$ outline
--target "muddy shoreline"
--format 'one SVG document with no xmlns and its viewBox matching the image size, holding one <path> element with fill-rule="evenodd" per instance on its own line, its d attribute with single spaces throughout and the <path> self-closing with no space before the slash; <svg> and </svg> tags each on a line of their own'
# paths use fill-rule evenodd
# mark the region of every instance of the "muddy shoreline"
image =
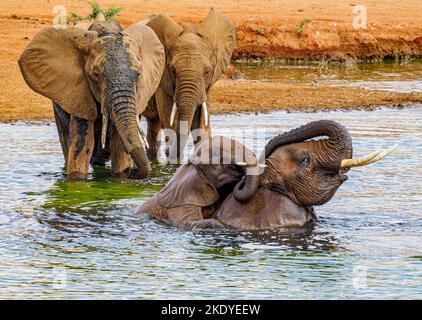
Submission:
<svg viewBox="0 0 422 320">
<path fill-rule="evenodd" d="M 418 0 L 365 0 L 367 12 L 367 28 L 356 29 L 353 25 L 355 3 L 345 0 L 339 0 L 332 4 L 322 0 L 305 0 L 297 4 L 287 0 L 267 1 L 264 5 L 254 0 L 243 0 L 239 11 L 239 1 L 215 0 L 212 6 L 222 12 L 236 25 L 238 42 L 232 60 L 294 61 L 299 62 L 319 61 L 350 64 L 359 61 L 377 61 L 388 60 L 405 61 L 422 56 L 422 2 Z M 422 101 L 421 93 L 404 93 L 372 91 L 356 88 L 296 86 L 279 83 L 268 84 L 251 81 L 234 81 L 222 80 L 217 83 L 212 94 L 212 113 L 241 112 L 252 112 L 266 110 L 320 110 L 344 108 L 368 108 L 379 105 L 405 105 L 409 103 Z M 51 25 L 54 15 L 52 11 L 55 4 L 45 0 L 22 1 L 4 0 L 0 3 L 0 31 L 3 35 L 0 39 L 0 122 L 7 122 L 21 120 L 53 120 L 51 102 L 30 90 L 23 80 L 17 64 L 17 60 L 27 44 L 41 28 Z M 142 19 L 152 13 L 165 12 L 177 21 L 198 23 L 206 16 L 210 8 L 210 2 L 203 0 L 157 1 L 115 0 L 100 0 L 102 6 L 122 5 L 124 9 L 116 19 L 125 27 Z M 91 10 L 85 1 L 72 1 L 65 4 L 68 13 L 75 12 L 84 16 Z"/>
<path fill-rule="evenodd" d="M 266 112 L 276 110 L 284 110 L 290 112 L 311 112 L 341 110 L 373 110 L 379 107 L 390 107 L 404 109 L 409 105 L 415 103 L 422 103 L 422 92 L 403 93 L 379 90 L 367 90 L 360 88 L 323 86 L 292 85 L 275 82 L 265 82 L 250 80 L 219 80 L 212 89 L 210 108 L 211 114 L 216 114 Z M 0 108 L 0 122 L 34 121 L 49 122 L 54 121 L 53 107 L 51 101 L 39 96 L 30 105 L 26 105 L 17 110 L 9 108 Z M 31 109 L 36 105 L 36 113 Z"/>
</svg>

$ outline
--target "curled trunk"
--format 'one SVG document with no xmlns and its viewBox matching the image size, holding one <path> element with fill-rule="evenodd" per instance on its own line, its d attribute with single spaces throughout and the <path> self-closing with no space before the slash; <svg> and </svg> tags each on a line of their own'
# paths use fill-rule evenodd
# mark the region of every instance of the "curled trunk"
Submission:
<svg viewBox="0 0 422 320">
<path fill-rule="evenodd" d="M 301 142 L 310 139 L 318 137 L 327 136 L 328 139 L 322 141 L 327 151 L 334 156 L 329 158 L 333 163 L 329 164 L 339 167 L 343 156 L 352 157 L 352 143 L 350 135 L 347 129 L 342 125 L 334 121 L 328 120 L 321 120 L 306 124 L 300 127 L 279 135 L 269 141 L 265 148 L 264 156 L 266 160 L 278 147 L 288 144 Z"/>
<path fill-rule="evenodd" d="M 345 157 L 352 157 L 352 145 L 351 138 L 346 128 L 340 124 L 336 122 L 328 120 L 321 120 L 313 122 L 279 135 L 270 140 L 266 146 L 264 151 L 260 159 L 260 163 L 265 161 L 277 148 L 288 144 L 301 142 L 309 139 L 323 136 L 327 136 L 328 140 L 323 140 L 320 144 L 324 146 L 324 150 L 329 156 L 324 158 L 327 167 L 331 166 L 336 168 L 340 167 L 341 160 Z M 236 199 L 242 202 L 249 200 L 258 190 L 259 180 L 258 174 L 245 175 L 245 177 L 234 190 L 234 195 Z M 254 173 L 259 171 L 257 170 L 251 172 Z"/>
</svg>

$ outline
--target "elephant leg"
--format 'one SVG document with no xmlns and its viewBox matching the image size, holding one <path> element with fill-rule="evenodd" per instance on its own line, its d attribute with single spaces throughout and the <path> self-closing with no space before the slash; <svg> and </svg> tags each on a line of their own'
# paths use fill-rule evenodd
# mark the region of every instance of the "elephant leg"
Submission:
<svg viewBox="0 0 422 320">
<path fill-rule="evenodd" d="M 58 132 L 59 139 L 61 146 L 65 162 L 66 163 L 68 159 L 69 147 L 69 142 L 68 137 L 69 139 L 70 123 L 70 115 L 61 108 L 60 105 L 53 101 L 53 105 L 55 120 Z"/>
<path fill-rule="evenodd" d="M 157 138 L 161 128 L 160 122 L 158 118 L 154 119 L 147 119 L 148 128 L 147 133 L 147 140 L 149 147 L 147 151 L 148 158 L 151 160 L 157 160 L 157 156 L 160 145 L 160 140 L 159 142 Z"/>
<path fill-rule="evenodd" d="M 102 129 L 102 122 L 100 118 L 97 118 L 95 122 L 95 146 L 93 154 L 91 159 L 90 164 L 96 166 L 105 166 L 106 162 L 111 159 L 110 158 L 111 153 L 110 150 L 110 139 L 109 134 L 107 134 L 105 144 L 105 148 L 102 147 L 101 137 Z M 109 122 L 107 132 L 110 132 L 111 128 L 111 124 Z"/>
<path fill-rule="evenodd" d="M 148 145 L 147 154 L 149 160 L 157 160 L 157 156 L 160 145 L 160 141 L 156 140 L 161 129 L 159 114 L 157 108 L 156 96 L 155 93 L 148 103 L 147 107 L 142 115 L 146 118 L 147 122 L 147 141 Z"/>
<path fill-rule="evenodd" d="M 173 105 L 173 98 L 166 93 L 161 89 L 159 88 L 155 94 L 156 98 L 157 109 L 160 121 L 161 129 L 171 129 L 175 130 L 178 123 L 176 119 L 172 127 L 170 124 L 170 118 Z M 167 136 L 165 137 L 166 149 L 166 156 L 169 156 L 169 151 L 172 146 L 175 147 L 179 144 L 180 139 L 178 134 L 176 134 L 171 137 Z M 179 158 L 180 151 L 178 147 L 177 152 L 177 158 Z M 176 117 L 177 120 L 177 114 Z"/>
<path fill-rule="evenodd" d="M 86 179 L 88 172 L 90 160 L 94 149 L 94 121 L 90 121 L 71 116 L 70 123 L 70 134 L 69 141 L 70 139 L 67 166 L 67 171 L 69 179 Z"/>
</svg>

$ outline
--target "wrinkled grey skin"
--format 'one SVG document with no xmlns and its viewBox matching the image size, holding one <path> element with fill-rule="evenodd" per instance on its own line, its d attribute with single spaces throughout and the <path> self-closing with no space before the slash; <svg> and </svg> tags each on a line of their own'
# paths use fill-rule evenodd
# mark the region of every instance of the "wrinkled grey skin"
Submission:
<svg viewBox="0 0 422 320">
<path fill-rule="evenodd" d="M 190 159 L 189 163 L 181 166 L 163 189 L 139 207 L 137 214 L 147 214 L 157 220 L 170 222 L 175 227 L 182 228 L 191 221 L 203 220 L 212 217 L 224 199 L 248 172 L 248 166 L 255 167 L 257 160 L 253 152 L 235 140 L 223 137 L 215 136 L 201 142 Z M 225 227 L 215 219 L 209 219 L 209 223 L 214 228 Z M 237 196 L 243 199 L 243 192 L 251 192 L 247 188 L 238 192 Z M 211 164 L 210 159 L 217 164 Z M 243 162 L 248 165 L 238 165 Z"/>
<path fill-rule="evenodd" d="M 18 61 L 26 83 L 35 91 L 53 100 L 54 111 L 60 139 L 67 167 L 68 177 L 72 179 L 86 179 L 89 164 L 102 165 L 111 158 L 112 162 L 112 170 L 115 175 L 133 178 L 146 178 L 151 168 L 140 136 L 139 117 L 145 109 L 148 101 L 158 86 L 164 66 L 164 50 L 157 37 L 151 29 L 141 24 L 134 24 L 124 31 L 116 21 L 97 21 L 90 25 L 85 24 L 61 30 L 57 30 L 51 27 L 41 30 L 30 43 Z M 107 137 L 103 149 L 101 138 L 105 132 Z"/>
<path fill-rule="evenodd" d="M 330 120 L 323 120 L 313 122 L 275 137 L 267 144 L 264 153 L 266 167 L 259 180 L 255 181 L 257 188 L 252 188 L 253 192 L 246 195 L 246 201 L 240 201 L 229 194 L 213 218 L 226 226 L 239 229 L 267 229 L 281 227 L 301 227 L 317 218 L 312 206 L 321 205 L 329 201 L 347 178 L 347 169 L 340 168 L 341 160 L 352 158 L 352 143 L 351 138 L 346 128 L 340 124 Z M 186 228 L 208 228 L 214 224 L 199 221 L 190 223 Z M 325 137 L 329 139 L 313 140 L 307 139 Z"/>
<path fill-rule="evenodd" d="M 174 158 L 180 158 L 181 152 L 187 142 L 189 132 L 200 128 L 204 135 L 210 135 L 210 122 L 209 115 L 212 110 L 209 94 L 210 90 L 229 64 L 232 53 L 236 43 L 236 33 L 235 26 L 223 15 L 212 8 L 207 16 L 200 24 L 177 23 L 172 19 L 164 14 L 152 15 L 146 19 L 147 25 L 153 29 L 164 46 L 166 55 L 166 64 L 160 84 L 146 111 L 150 114 L 148 126 L 148 141 L 149 145 L 148 156 L 152 159 L 156 158 L 158 149 L 157 136 L 159 130 L 169 128 L 176 131 L 178 143 L 168 143 L 168 153 Z M 178 105 L 172 125 L 170 121 L 172 109 L 174 104 Z M 208 105 L 208 115 L 201 107 L 204 102 Z M 194 137 L 194 142 L 199 142 Z"/>
<path fill-rule="evenodd" d="M 332 198 L 338 189 L 347 178 L 346 173 L 348 169 L 341 168 L 341 160 L 352 158 L 352 143 L 351 138 L 346 128 L 340 124 L 330 120 L 322 120 L 307 124 L 303 126 L 277 136 L 268 143 L 263 154 L 266 166 L 264 171 L 259 177 L 244 175 L 243 179 L 237 183 L 229 194 L 225 194 L 224 198 L 214 199 L 214 203 L 218 203 L 219 207 L 214 209 L 211 215 L 198 215 L 178 226 L 188 230 L 198 228 L 233 228 L 247 230 L 267 229 L 283 227 L 302 227 L 316 218 L 313 206 L 324 204 Z M 176 202 L 183 198 L 184 192 L 177 192 L 186 188 L 196 188 L 197 182 L 192 186 L 188 186 L 189 180 L 174 178 L 180 182 L 176 189 L 171 183 L 165 189 L 166 193 L 172 195 L 172 202 Z M 176 220 L 187 210 L 173 211 L 172 219 Z M 328 137 L 328 138 L 316 140 L 308 139 Z M 209 166 L 220 166 L 211 164 Z"/>
</svg>

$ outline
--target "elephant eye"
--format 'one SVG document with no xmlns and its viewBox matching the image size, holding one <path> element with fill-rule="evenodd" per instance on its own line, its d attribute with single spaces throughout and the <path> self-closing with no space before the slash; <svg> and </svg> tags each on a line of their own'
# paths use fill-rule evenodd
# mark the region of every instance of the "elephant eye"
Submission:
<svg viewBox="0 0 422 320">
<path fill-rule="evenodd" d="M 96 82 L 98 82 L 100 79 L 99 73 L 96 71 L 94 71 L 92 75 L 93 80 Z"/>
<path fill-rule="evenodd" d="M 300 155 L 298 160 L 299 160 L 300 167 L 301 166 L 308 166 L 310 163 L 310 159 L 308 154 L 303 154 L 301 155 Z"/>
<path fill-rule="evenodd" d="M 205 68 L 204 73 L 205 75 L 209 75 L 211 72 L 211 66 L 210 68 L 209 66 Z"/>
</svg>

